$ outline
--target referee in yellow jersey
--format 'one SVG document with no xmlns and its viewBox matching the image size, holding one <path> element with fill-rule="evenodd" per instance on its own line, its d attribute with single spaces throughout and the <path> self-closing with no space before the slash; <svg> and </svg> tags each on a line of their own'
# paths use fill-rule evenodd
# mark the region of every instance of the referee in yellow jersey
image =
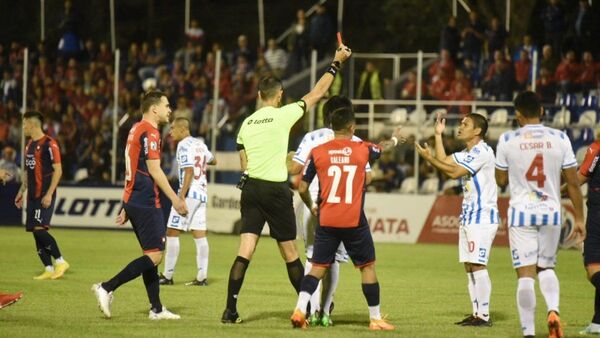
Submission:
<svg viewBox="0 0 600 338">
<path fill-rule="evenodd" d="M 295 243 L 296 233 L 296 225 L 292 201 L 293 195 L 288 186 L 286 161 L 290 128 L 326 94 L 342 64 L 351 54 L 351 50 L 341 43 L 337 48 L 333 61 L 325 73 L 316 84 L 314 88 L 299 101 L 280 107 L 283 91 L 281 80 L 274 77 L 262 78 L 258 86 L 262 107 L 244 120 L 238 135 L 237 142 L 242 170 L 245 172 L 239 186 L 242 190 L 241 197 L 241 216 L 242 220 L 241 239 L 238 254 L 234 261 L 230 271 L 228 286 L 227 305 L 221 319 L 222 323 L 242 323 L 237 310 L 237 301 L 246 271 L 255 249 L 265 221 L 268 224 L 271 236 L 277 241 L 282 256 L 286 263 L 289 279 L 298 294 L 304 271 Z"/>
</svg>

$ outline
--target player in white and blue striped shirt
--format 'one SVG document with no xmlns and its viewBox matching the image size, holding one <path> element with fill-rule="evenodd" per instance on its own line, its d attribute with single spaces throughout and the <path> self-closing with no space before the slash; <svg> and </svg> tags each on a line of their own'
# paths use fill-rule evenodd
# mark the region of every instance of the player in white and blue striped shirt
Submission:
<svg viewBox="0 0 600 338">
<path fill-rule="evenodd" d="M 501 187 L 510 183 L 510 204 L 508 212 L 509 238 L 513 264 L 518 274 L 517 302 L 523 336 L 535 336 L 535 276 L 539 278 L 540 288 L 546 302 L 548 313 L 549 337 L 563 337 L 559 315 L 559 282 L 554 270 L 562 223 L 560 189 L 561 173 L 565 178 L 568 186 L 569 196 L 575 208 L 575 226 L 573 234 L 585 234 L 582 197 L 577 176 L 577 163 L 568 137 L 561 131 L 541 125 L 542 105 L 534 92 L 522 92 L 515 98 L 516 118 L 521 128 L 503 133 L 497 146 L 496 175 L 497 182 Z"/>
<path fill-rule="evenodd" d="M 459 261 L 464 264 L 468 279 L 468 289 L 473 308 L 473 313 L 455 324 L 466 326 L 491 326 L 489 315 L 489 304 L 491 292 L 491 282 L 487 269 L 491 246 L 496 234 L 500 220 L 497 205 L 497 187 L 494 176 L 494 166 L 495 160 L 493 151 L 483 140 L 488 127 L 486 118 L 478 114 L 470 114 L 463 118 L 458 129 L 457 138 L 466 143 L 466 150 L 447 156 L 444 149 L 442 135 L 445 128 L 445 120 L 438 114 L 435 126 L 435 156 L 430 153 L 427 144 L 423 147 L 416 143 L 416 148 L 420 155 L 440 171 L 452 178 L 461 178 L 464 198 L 463 199 L 459 235 Z"/>
</svg>

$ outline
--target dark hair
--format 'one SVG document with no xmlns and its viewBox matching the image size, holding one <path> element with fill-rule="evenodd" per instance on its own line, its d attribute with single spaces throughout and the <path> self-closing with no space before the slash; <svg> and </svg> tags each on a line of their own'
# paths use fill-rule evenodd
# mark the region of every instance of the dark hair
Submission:
<svg viewBox="0 0 600 338">
<path fill-rule="evenodd" d="M 323 107 L 323 122 L 324 126 L 329 128 L 331 125 L 331 114 L 338 110 L 346 109 L 353 112 L 353 107 L 351 102 L 348 98 L 341 96 L 336 95 L 329 98 Z"/>
<path fill-rule="evenodd" d="M 44 122 L 44 118 L 42 114 L 38 111 L 28 111 L 23 114 L 23 119 L 37 119 L 40 123 L 40 125 L 43 125 Z"/>
<path fill-rule="evenodd" d="M 187 129 L 189 129 L 191 124 L 189 119 L 185 117 L 177 117 L 173 120 L 173 124 L 184 124 Z"/>
<path fill-rule="evenodd" d="M 466 116 L 466 117 L 471 119 L 472 120 L 474 124 L 474 128 L 480 128 L 481 132 L 479 136 L 483 139 L 486 134 L 488 129 L 488 123 L 487 119 L 483 116 L 479 114 L 475 113 L 471 113 Z"/>
<path fill-rule="evenodd" d="M 258 86 L 260 97 L 263 100 L 268 100 L 274 98 L 278 91 L 282 89 L 283 87 L 281 80 L 276 77 L 269 76 L 261 79 Z"/>
<path fill-rule="evenodd" d="M 541 116 L 541 103 L 536 93 L 530 91 L 526 91 L 518 94 L 514 101 L 514 105 L 517 111 L 519 111 L 524 117 L 529 118 L 535 118 Z"/>
<path fill-rule="evenodd" d="M 331 128 L 335 131 L 341 131 L 345 129 L 352 123 L 355 121 L 354 113 L 352 109 L 345 107 L 341 107 L 331 112 L 329 117 L 331 122 Z"/>
<path fill-rule="evenodd" d="M 141 105 L 141 113 L 145 113 L 149 110 L 151 106 L 160 103 L 162 97 L 166 97 L 166 94 L 164 92 L 156 90 L 152 90 L 152 91 L 147 92 L 142 96 Z"/>
</svg>

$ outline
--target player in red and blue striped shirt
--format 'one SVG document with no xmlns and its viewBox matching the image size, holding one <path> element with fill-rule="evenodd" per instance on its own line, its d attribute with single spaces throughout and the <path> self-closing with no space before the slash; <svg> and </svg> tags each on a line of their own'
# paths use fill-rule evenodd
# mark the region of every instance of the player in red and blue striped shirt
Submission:
<svg viewBox="0 0 600 338">
<path fill-rule="evenodd" d="M 56 141 L 44 133 L 42 129 L 43 121 L 43 115 L 36 111 L 28 111 L 23 116 L 23 132 L 30 140 L 25 149 L 25 167 L 22 185 L 15 199 L 15 205 L 20 209 L 23 205 L 25 191 L 27 200 L 26 207 L 27 216 L 26 221 L 26 230 L 33 233 L 38 254 L 45 267 L 45 271 L 33 279 L 40 280 L 61 278 L 69 267 L 68 263 L 63 259 L 56 240 L 48 231 L 54 210 L 54 205 L 56 198 L 56 190 L 62 174 L 60 150 Z M 52 256 L 55 260 L 56 268 L 52 263 Z"/>
</svg>

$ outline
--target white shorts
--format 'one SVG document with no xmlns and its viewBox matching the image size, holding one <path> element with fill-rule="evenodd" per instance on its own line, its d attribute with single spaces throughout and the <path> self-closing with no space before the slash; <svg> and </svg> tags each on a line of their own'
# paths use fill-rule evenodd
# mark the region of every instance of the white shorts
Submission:
<svg viewBox="0 0 600 338">
<path fill-rule="evenodd" d="M 509 227 L 509 239 L 513 265 L 514 268 L 533 265 L 543 268 L 551 268 L 555 266 L 557 252 L 561 231 L 561 226 L 554 226 L 549 225 L 545 226 L 526 226 L 516 227 L 518 226 Z"/>
<path fill-rule="evenodd" d="M 187 197 L 186 200 L 186 204 L 188 208 L 188 215 L 185 217 L 180 216 L 172 206 L 169 217 L 166 227 L 182 231 L 199 230 L 206 230 L 206 202 L 196 199 Z"/>
<path fill-rule="evenodd" d="M 308 208 L 303 204 L 303 234 L 306 251 L 306 256 L 309 261 L 312 257 L 314 240 L 314 236 L 316 223 L 312 214 Z M 338 262 L 343 263 L 347 263 L 349 260 L 349 256 L 345 248 L 343 243 L 341 242 L 336 252 L 335 259 Z"/>
<path fill-rule="evenodd" d="M 469 263 L 487 265 L 490 255 L 490 250 L 498 228 L 498 224 L 472 224 L 470 225 L 461 225 L 459 229 L 459 262 L 464 263 Z"/>
</svg>

